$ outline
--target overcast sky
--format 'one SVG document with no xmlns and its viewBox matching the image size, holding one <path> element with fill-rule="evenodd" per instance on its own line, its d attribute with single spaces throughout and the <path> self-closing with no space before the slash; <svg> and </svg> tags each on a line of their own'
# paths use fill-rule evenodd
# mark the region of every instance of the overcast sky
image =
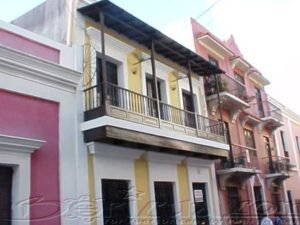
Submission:
<svg viewBox="0 0 300 225">
<path fill-rule="evenodd" d="M 209 30 L 223 40 L 233 34 L 246 60 L 258 69 L 272 83 L 266 89 L 270 95 L 300 115 L 300 73 L 297 66 L 300 65 L 300 28 L 299 24 L 300 20 L 300 0 L 220 0 L 214 7 L 199 18 L 197 20 L 209 29 Z M 178 28 L 183 21 L 190 17 L 197 17 L 217 0 L 124 0 L 111 0 L 114 2 L 151 25 L 169 34 L 173 37 L 180 36 L 184 31 Z M 0 20 L 9 21 L 15 18 L 19 15 L 42 2 L 42 0 L 11 0 L 4 3 L 0 9 Z"/>
</svg>

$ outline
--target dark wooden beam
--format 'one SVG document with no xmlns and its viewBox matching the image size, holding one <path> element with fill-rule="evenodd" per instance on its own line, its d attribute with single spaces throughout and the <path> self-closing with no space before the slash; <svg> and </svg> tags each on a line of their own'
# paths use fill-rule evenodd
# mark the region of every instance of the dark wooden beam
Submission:
<svg viewBox="0 0 300 225">
<path fill-rule="evenodd" d="M 106 115 L 107 109 L 106 105 L 107 93 L 107 88 L 106 90 L 107 84 L 107 77 L 106 60 L 105 43 L 105 24 L 103 11 L 102 13 L 100 10 L 99 15 L 101 30 L 101 49 L 102 67 L 102 79 L 103 85 L 102 83 L 103 105 L 103 110 Z"/>
<path fill-rule="evenodd" d="M 159 125 L 160 123 L 160 117 L 161 119 L 160 111 L 160 107 L 159 94 L 157 82 L 156 70 L 155 59 L 155 45 L 153 40 L 151 43 L 151 58 L 152 74 L 153 78 L 152 80 L 154 89 L 153 92 L 154 96 L 153 96 L 156 100 L 157 114 Z"/>
<path fill-rule="evenodd" d="M 136 143 L 144 144 L 148 146 L 154 146 L 159 147 L 162 149 L 167 149 L 178 150 L 182 153 L 188 154 L 190 152 L 210 155 L 216 158 L 221 158 L 228 157 L 228 150 L 224 150 L 206 146 L 196 144 L 178 140 L 173 139 L 154 135 L 133 131 L 128 130 L 109 126 L 110 127 L 106 127 L 106 137 L 109 138 L 118 139 Z"/>
</svg>

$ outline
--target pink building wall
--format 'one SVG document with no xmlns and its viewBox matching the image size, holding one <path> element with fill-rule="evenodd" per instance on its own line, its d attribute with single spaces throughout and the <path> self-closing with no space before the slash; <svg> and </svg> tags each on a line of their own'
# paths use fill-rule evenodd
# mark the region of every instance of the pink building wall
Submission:
<svg viewBox="0 0 300 225">
<path fill-rule="evenodd" d="M 0 45 L 17 50 L 26 54 L 27 54 L 46 60 L 56 63 L 59 63 L 60 59 L 60 52 L 59 50 L 43 44 L 37 42 L 24 37 L 14 33 L 4 30 L 0 28 Z"/>
<path fill-rule="evenodd" d="M 60 225 L 60 213 L 59 180 L 59 164 L 58 127 L 59 107 L 57 103 L 1 90 L 0 91 L 0 105 L 4 107 L 0 111 L 0 133 L 6 135 L 18 136 L 42 140 L 47 142 L 37 151 L 32 154 L 31 161 L 31 188 L 30 211 L 31 225 L 39 224 L 48 225 Z"/>
<path fill-rule="evenodd" d="M 0 133 L 4 135 L 10 135 L 47 141 L 42 147 L 31 155 L 31 162 L 30 199 L 24 199 L 24 202 L 30 201 L 30 225 L 60 225 L 60 196 L 59 173 L 59 104 L 55 102 L 50 101 L 39 98 L 28 96 L 0 89 L 0 103 L 1 107 L 0 114 Z M 0 45 L 35 57 L 42 60 L 46 60 L 56 64 L 60 64 L 60 50 L 12 32 L 0 28 Z"/>
</svg>

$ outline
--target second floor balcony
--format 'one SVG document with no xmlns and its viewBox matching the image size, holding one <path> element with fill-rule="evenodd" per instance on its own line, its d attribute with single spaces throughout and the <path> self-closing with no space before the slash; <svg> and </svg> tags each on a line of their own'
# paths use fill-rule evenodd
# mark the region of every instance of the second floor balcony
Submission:
<svg viewBox="0 0 300 225">
<path fill-rule="evenodd" d="M 110 83 L 90 87 L 85 90 L 86 108 L 84 115 L 84 121 L 83 129 L 86 142 L 97 141 L 123 140 L 126 144 L 130 143 L 141 148 L 171 149 L 185 153 L 205 154 L 211 157 L 228 157 L 228 146 L 226 143 L 224 132 L 224 123 L 212 120 L 192 112 L 177 108 L 160 101 L 157 105 L 157 100 L 126 89 Z M 106 95 L 103 95 L 105 90 Z"/>
<path fill-rule="evenodd" d="M 250 105 L 250 108 L 246 109 L 246 111 L 248 114 L 253 116 L 261 121 L 260 123 L 261 127 L 264 127 L 271 131 L 272 131 L 283 125 L 283 118 L 282 114 L 281 109 L 269 101 L 260 101 L 262 102 L 257 102 Z"/>
<path fill-rule="evenodd" d="M 268 180 L 268 184 L 271 185 L 271 183 L 278 185 L 283 181 L 286 179 L 287 179 L 292 175 L 294 170 L 293 170 L 296 166 L 291 163 L 289 158 L 288 157 L 276 156 L 272 156 L 272 157 L 267 159 L 268 161 L 267 166 L 268 164 L 266 179 Z"/>
<path fill-rule="evenodd" d="M 220 178 L 220 182 L 223 187 L 225 187 L 228 180 L 234 180 L 238 182 L 239 182 L 241 186 L 249 178 L 261 172 L 259 169 L 258 159 L 257 156 L 256 149 L 251 148 L 244 146 L 236 145 L 232 144 L 230 148 L 230 151 L 228 160 L 227 160 L 222 163 L 222 167 L 220 170 L 216 171 Z"/>
<path fill-rule="evenodd" d="M 207 78 L 205 85 L 205 90 L 208 104 L 213 115 L 216 113 L 218 106 L 219 108 L 218 101 L 218 97 L 217 93 L 219 88 L 220 103 L 222 108 L 230 111 L 231 119 L 234 122 L 242 109 L 249 107 L 247 100 L 247 95 L 246 88 L 244 85 L 233 78 L 225 74 L 221 74 L 216 80 L 212 78 Z"/>
</svg>

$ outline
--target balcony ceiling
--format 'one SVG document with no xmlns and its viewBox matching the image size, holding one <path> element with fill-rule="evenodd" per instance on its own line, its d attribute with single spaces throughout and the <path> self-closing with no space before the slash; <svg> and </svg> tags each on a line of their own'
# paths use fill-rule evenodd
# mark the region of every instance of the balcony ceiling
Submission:
<svg viewBox="0 0 300 225">
<path fill-rule="evenodd" d="M 237 182 L 242 186 L 244 186 L 246 181 L 253 176 L 257 175 L 257 174 L 261 173 L 261 171 L 254 168 L 247 168 L 236 167 L 232 168 L 219 170 L 217 171 L 217 175 L 218 175 L 221 187 L 224 191 L 226 188 L 226 184 L 232 180 Z"/>
<path fill-rule="evenodd" d="M 261 87 L 265 86 L 270 84 L 270 81 L 268 80 L 257 71 L 256 70 L 252 70 L 248 72 L 248 75 L 251 80 Z"/>
<path fill-rule="evenodd" d="M 205 34 L 198 37 L 198 41 L 204 46 L 208 48 L 216 54 L 219 55 L 224 58 L 227 57 L 233 56 L 233 54 L 230 50 L 225 47 L 217 40 L 209 34 Z"/>
<path fill-rule="evenodd" d="M 231 65 L 233 69 L 236 68 L 240 69 L 241 71 L 245 73 L 249 70 L 250 66 L 244 59 L 240 57 L 236 57 L 236 58 L 231 59 Z"/>
<path fill-rule="evenodd" d="M 156 53 L 168 59 L 182 67 L 187 69 L 187 61 L 190 61 L 192 71 L 200 76 L 205 76 L 223 73 L 223 71 L 216 67 L 194 52 L 180 44 L 146 23 L 109 1 L 107 0 L 103 0 L 78 9 L 79 12 L 98 23 L 100 22 L 99 13 L 102 12 L 104 16 L 104 22 L 106 27 L 149 49 L 151 49 L 151 42 L 154 41 Z"/>
</svg>

